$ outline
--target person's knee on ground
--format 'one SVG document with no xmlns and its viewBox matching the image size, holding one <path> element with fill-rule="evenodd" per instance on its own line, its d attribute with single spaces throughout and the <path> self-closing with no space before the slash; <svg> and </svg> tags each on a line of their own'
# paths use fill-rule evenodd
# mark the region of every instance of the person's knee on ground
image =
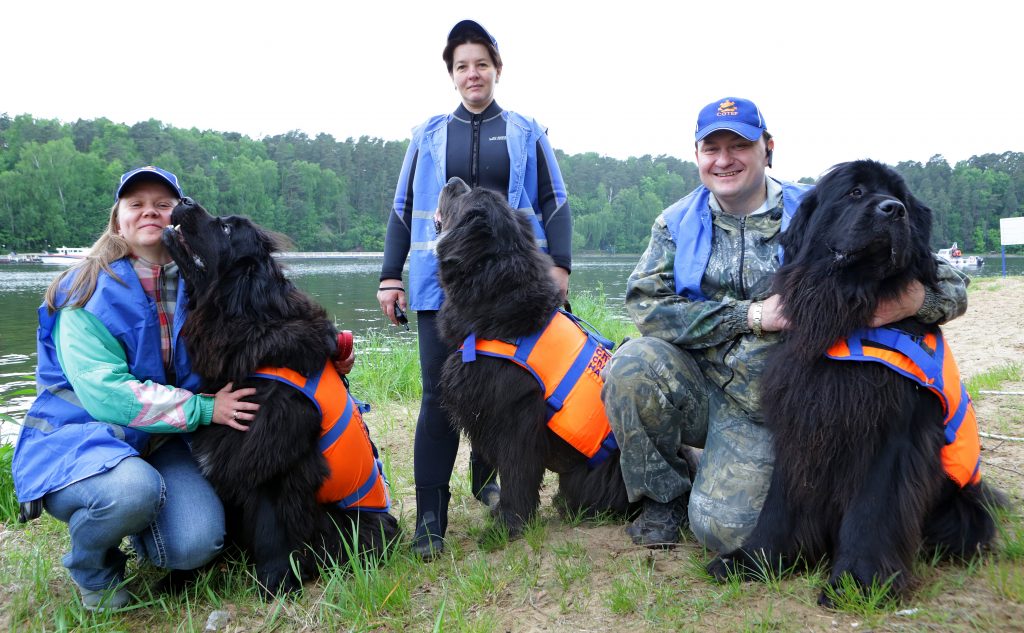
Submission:
<svg viewBox="0 0 1024 633">
<path fill-rule="evenodd" d="M 699 542 L 710 550 L 721 552 L 732 551 L 741 545 L 755 526 L 769 486 L 774 462 L 771 435 L 766 428 L 750 421 L 740 412 L 723 404 L 712 418 L 705 449 L 702 454 L 688 505 L 690 528 Z"/>
<path fill-rule="evenodd" d="M 44 508 L 54 517 L 68 524 L 71 549 L 61 560 L 81 593 L 83 606 L 90 610 L 116 609 L 126 605 L 132 597 L 120 586 L 124 579 L 124 570 L 127 557 L 121 549 L 123 539 L 146 528 L 155 519 L 163 502 L 164 489 L 162 478 L 149 464 L 136 456 L 121 461 L 113 468 L 51 493 L 44 498 Z"/>
</svg>

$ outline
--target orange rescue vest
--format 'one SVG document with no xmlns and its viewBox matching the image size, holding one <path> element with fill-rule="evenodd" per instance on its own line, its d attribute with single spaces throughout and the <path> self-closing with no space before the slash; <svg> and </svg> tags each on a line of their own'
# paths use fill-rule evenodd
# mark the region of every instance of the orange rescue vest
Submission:
<svg viewBox="0 0 1024 633">
<path fill-rule="evenodd" d="M 603 383 L 601 373 L 610 358 L 611 342 L 597 334 L 583 329 L 577 317 L 558 310 L 541 332 L 509 342 L 502 340 L 478 340 L 471 333 L 460 348 L 463 362 L 474 362 L 477 353 L 512 361 L 534 375 L 544 394 L 548 412 L 548 428 L 588 458 L 588 464 L 592 469 L 606 459 L 618 446 L 610 428 L 600 394 Z"/>
<path fill-rule="evenodd" d="M 280 381 L 297 389 L 310 398 L 321 414 L 321 431 L 319 446 L 328 463 L 331 472 L 317 493 L 317 502 L 328 504 L 334 503 L 345 509 L 386 512 L 390 507 L 389 487 L 376 448 L 362 419 L 360 408 L 348 391 L 342 379 L 329 360 L 321 371 L 307 378 L 288 368 L 260 367 L 252 376 Z"/>
<path fill-rule="evenodd" d="M 837 360 L 858 360 L 879 362 L 913 380 L 933 393 L 940 399 L 944 410 L 944 430 L 946 443 L 941 452 L 942 463 L 947 474 L 962 487 L 980 481 L 980 442 L 975 412 L 970 398 L 963 384 L 955 361 L 940 332 L 917 337 L 893 328 L 864 328 L 856 331 L 845 339 L 840 339 L 825 353 L 828 357 Z"/>
</svg>

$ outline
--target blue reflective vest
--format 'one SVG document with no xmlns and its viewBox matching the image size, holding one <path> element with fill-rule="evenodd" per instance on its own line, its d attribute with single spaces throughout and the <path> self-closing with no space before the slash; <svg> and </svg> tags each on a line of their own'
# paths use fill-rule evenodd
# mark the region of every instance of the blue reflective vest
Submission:
<svg viewBox="0 0 1024 633">
<path fill-rule="evenodd" d="M 36 500 L 51 492 L 114 467 L 124 458 L 137 455 L 147 444 L 151 434 L 133 428 L 97 421 L 83 408 L 60 365 L 52 336 L 58 314 L 50 315 L 44 302 L 38 310 L 37 351 L 37 397 L 27 414 L 16 444 L 12 467 L 19 502 Z M 95 292 L 83 308 L 100 320 L 124 350 L 130 373 L 139 380 L 167 384 L 162 358 L 159 318 L 152 299 L 145 292 L 128 258 L 112 262 L 111 268 L 128 287 L 100 271 Z M 174 364 L 178 387 L 192 391 L 198 391 L 199 378 L 192 372 L 184 345 L 179 342 L 179 332 L 184 323 L 186 301 L 183 282 L 179 282 L 173 329 Z M 68 275 L 58 294 L 59 303 L 63 300 L 74 275 Z"/>
<path fill-rule="evenodd" d="M 676 246 L 674 265 L 674 275 L 677 294 L 684 296 L 692 300 L 705 300 L 700 285 L 711 254 L 712 242 L 712 219 L 709 204 L 710 191 L 702 185 L 672 205 L 663 212 L 666 225 Z M 781 185 L 783 193 L 783 212 L 781 230 L 786 230 L 802 199 L 814 186 L 778 181 Z M 782 261 L 781 246 L 778 258 Z"/>
<path fill-rule="evenodd" d="M 443 293 L 437 277 L 437 263 L 435 249 L 437 233 L 433 222 L 441 190 L 447 181 L 446 165 L 447 131 L 452 114 L 434 116 L 414 130 L 397 185 L 393 211 L 401 216 L 406 206 L 410 177 L 413 185 L 413 201 L 409 269 L 410 307 L 414 310 L 438 310 L 443 302 Z M 537 141 L 545 138 L 546 130 L 533 119 L 504 109 L 500 115 L 506 120 L 506 142 L 510 159 L 508 201 L 511 207 L 530 216 L 539 247 L 547 251 L 547 238 L 541 223 L 542 217 L 538 196 L 537 157 Z M 567 198 L 560 171 L 552 169 L 551 176 L 558 206 L 564 204 Z M 541 144 L 549 166 L 557 165 L 553 151 L 545 140 Z M 415 173 L 410 172 L 415 157 Z"/>
</svg>

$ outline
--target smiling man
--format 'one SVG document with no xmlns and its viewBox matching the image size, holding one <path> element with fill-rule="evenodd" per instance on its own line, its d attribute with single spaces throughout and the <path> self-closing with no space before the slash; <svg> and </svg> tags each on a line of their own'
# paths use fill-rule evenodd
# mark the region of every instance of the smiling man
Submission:
<svg viewBox="0 0 1024 633">
<path fill-rule="evenodd" d="M 634 543 L 660 548 L 676 543 L 687 518 L 696 539 L 711 550 L 726 551 L 738 547 L 756 523 L 768 487 L 774 459 L 770 434 L 762 425 L 759 390 L 762 367 L 779 331 L 786 328 L 778 296 L 771 293 L 773 275 L 780 266 L 779 239 L 810 186 L 783 182 L 766 175 L 775 145 L 761 112 L 750 100 L 731 97 L 710 102 L 699 112 L 695 134 L 696 158 L 702 185 L 664 211 L 655 221 L 649 245 L 627 282 L 626 306 L 643 336 L 626 342 L 614 355 L 605 372 L 604 400 L 608 417 L 620 448 L 623 475 L 631 502 L 642 502 L 643 513 L 626 529 Z M 919 282 L 910 283 L 902 295 L 880 305 L 874 316 L 879 325 L 914 316 L 925 323 L 944 322 L 966 311 L 966 281 L 950 266 L 939 266 L 939 285 L 927 288 Z"/>
</svg>

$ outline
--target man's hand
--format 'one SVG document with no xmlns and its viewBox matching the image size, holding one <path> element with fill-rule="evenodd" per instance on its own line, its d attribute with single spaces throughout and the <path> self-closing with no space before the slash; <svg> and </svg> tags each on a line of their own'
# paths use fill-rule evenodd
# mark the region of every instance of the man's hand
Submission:
<svg viewBox="0 0 1024 633">
<path fill-rule="evenodd" d="M 918 280 L 913 280 L 906 286 L 901 294 L 893 298 L 880 301 L 869 324 L 872 327 L 878 327 L 899 321 L 917 314 L 923 305 L 925 298 L 925 286 Z"/>
<path fill-rule="evenodd" d="M 789 321 L 783 316 L 780 295 L 776 294 L 765 299 L 762 303 L 761 330 L 767 332 L 774 332 L 783 330 L 789 328 Z M 752 327 L 751 317 L 748 312 L 748 326 Z"/>
</svg>

